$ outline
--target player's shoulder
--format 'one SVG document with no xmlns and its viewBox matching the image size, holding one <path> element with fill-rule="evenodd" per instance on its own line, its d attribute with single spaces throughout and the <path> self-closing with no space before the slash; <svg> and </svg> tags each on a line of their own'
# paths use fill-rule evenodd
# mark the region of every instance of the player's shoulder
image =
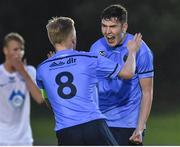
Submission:
<svg viewBox="0 0 180 147">
<path fill-rule="evenodd" d="M 99 39 L 92 44 L 90 50 L 91 51 L 95 49 L 96 50 L 101 49 L 99 50 L 106 49 L 107 45 L 106 41 L 104 37 L 103 37 Z"/>
<path fill-rule="evenodd" d="M 46 65 L 44 64 L 52 60 L 53 58 L 53 56 L 44 60 L 40 63 L 38 64 L 37 68 L 38 70 L 41 66 L 42 68 L 42 65 Z"/>
<path fill-rule="evenodd" d="M 26 68 L 30 70 L 35 70 L 35 67 L 32 65 L 26 65 Z"/>
<path fill-rule="evenodd" d="M 104 37 L 102 37 L 100 38 L 93 43 L 92 46 L 99 45 L 104 45 L 105 41 L 106 42 Z"/>
<path fill-rule="evenodd" d="M 3 72 L 3 64 L 0 64 L 0 76 Z"/>
<path fill-rule="evenodd" d="M 92 52 L 80 51 L 76 51 L 76 55 L 79 56 L 81 56 L 93 58 L 97 58 L 97 55 L 96 54 Z"/>
<path fill-rule="evenodd" d="M 147 44 L 144 42 L 146 41 L 142 41 L 138 54 L 138 57 L 145 56 L 143 55 L 148 56 L 152 56 L 153 54 L 151 50 Z"/>
<path fill-rule="evenodd" d="M 127 35 L 127 38 L 128 40 L 133 39 L 134 35 L 130 33 L 125 34 Z"/>
<path fill-rule="evenodd" d="M 145 53 L 147 53 L 151 54 L 153 52 L 151 50 L 144 40 L 143 39 L 139 50 L 139 55 L 141 55 Z M 127 36 L 126 45 L 128 41 L 132 39 L 133 39 L 134 35 L 128 33 Z"/>
<path fill-rule="evenodd" d="M 4 69 L 3 68 L 3 64 L 0 64 L 0 70 Z"/>
<path fill-rule="evenodd" d="M 134 35 L 129 33 L 126 33 L 126 35 L 125 40 L 123 44 L 127 44 L 128 41 L 133 39 Z"/>
<path fill-rule="evenodd" d="M 32 65 L 26 65 L 26 68 L 27 72 L 36 72 L 36 68 Z"/>
</svg>

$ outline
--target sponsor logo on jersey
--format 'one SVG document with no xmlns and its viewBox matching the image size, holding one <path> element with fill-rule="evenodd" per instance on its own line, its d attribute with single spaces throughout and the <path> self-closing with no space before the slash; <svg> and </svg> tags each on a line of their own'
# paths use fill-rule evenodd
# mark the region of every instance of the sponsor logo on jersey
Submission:
<svg viewBox="0 0 180 147">
<path fill-rule="evenodd" d="M 72 64 L 76 63 L 76 58 L 73 58 L 71 57 L 66 60 L 68 61 L 60 61 L 56 62 L 58 61 L 55 62 L 55 61 L 52 63 L 51 64 L 49 67 L 60 67 L 66 65 Z"/>
<path fill-rule="evenodd" d="M 60 61 L 61 62 L 56 63 L 58 62 L 53 62 L 49 67 L 61 66 L 65 64 L 64 62 Z"/>
</svg>

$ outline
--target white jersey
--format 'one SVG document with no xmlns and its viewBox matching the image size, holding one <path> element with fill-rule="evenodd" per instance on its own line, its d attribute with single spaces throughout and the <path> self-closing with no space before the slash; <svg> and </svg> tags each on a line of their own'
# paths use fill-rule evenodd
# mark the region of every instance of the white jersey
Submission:
<svg viewBox="0 0 180 147">
<path fill-rule="evenodd" d="M 33 141 L 31 128 L 30 125 L 30 96 L 24 80 L 21 75 L 17 72 L 11 73 L 7 72 L 2 63 L 0 66 L 0 146 L 3 145 L 26 145 L 32 145 Z M 26 66 L 26 70 L 30 75 L 33 80 L 35 80 L 36 72 L 35 68 L 32 66 Z"/>
</svg>

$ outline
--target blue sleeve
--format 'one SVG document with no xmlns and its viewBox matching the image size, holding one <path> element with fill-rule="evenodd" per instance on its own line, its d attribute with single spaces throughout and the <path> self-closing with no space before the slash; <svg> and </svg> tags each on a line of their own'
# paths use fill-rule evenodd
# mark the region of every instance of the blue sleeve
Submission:
<svg viewBox="0 0 180 147">
<path fill-rule="evenodd" d="M 94 47 L 94 43 L 90 48 L 89 52 L 95 53 L 96 49 L 96 47 Z"/>
<path fill-rule="evenodd" d="M 137 68 L 136 70 L 138 74 L 139 79 L 140 78 L 146 78 L 153 77 L 154 75 L 153 60 L 153 56 L 151 51 L 148 51 L 144 53 L 138 58 L 137 63 Z"/>
<path fill-rule="evenodd" d="M 105 56 L 104 55 L 107 49 L 106 48 L 105 44 L 105 40 L 103 40 L 102 38 L 100 39 L 93 44 L 90 49 L 90 52 L 93 53 L 98 56 L 99 55 Z"/>
<path fill-rule="evenodd" d="M 97 45 L 95 44 L 94 43 L 91 47 L 89 52 L 93 53 L 98 56 L 99 54 L 99 49 Z"/>
<path fill-rule="evenodd" d="M 36 81 L 37 85 L 39 88 L 40 89 L 44 89 L 43 83 L 40 76 L 39 67 L 37 70 L 36 77 Z"/>
<path fill-rule="evenodd" d="M 37 69 L 36 77 L 36 81 L 37 85 L 39 88 L 41 92 L 41 94 L 44 99 L 48 98 L 44 87 L 43 82 L 40 77 L 40 73 Z"/>
<path fill-rule="evenodd" d="M 118 74 L 122 68 L 123 67 L 118 64 L 110 60 L 105 57 L 99 55 L 97 59 L 97 64 L 96 73 L 98 78 L 115 78 Z"/>
</svg>

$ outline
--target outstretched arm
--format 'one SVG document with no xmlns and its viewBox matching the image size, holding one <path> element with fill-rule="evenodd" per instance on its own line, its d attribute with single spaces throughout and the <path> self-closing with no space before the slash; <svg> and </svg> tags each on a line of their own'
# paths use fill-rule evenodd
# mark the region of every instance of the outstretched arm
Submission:
<svg viewBox="0 0 180 147">
<path fill-rule="evenodd" d="M 122 69 L 119 73 L 118 76 L 124 79 L 128 79 L 132 78 L 135 72 L 136 66 L 136 54 L 139 49 L 142 39 L 142 36 L 139 32 L 137 35 L 136 33 L 133 39 L 128 41 L 127 47 L 129 52 L 128 51 L 128 56 L 123 68 Z"/>
</svg>

